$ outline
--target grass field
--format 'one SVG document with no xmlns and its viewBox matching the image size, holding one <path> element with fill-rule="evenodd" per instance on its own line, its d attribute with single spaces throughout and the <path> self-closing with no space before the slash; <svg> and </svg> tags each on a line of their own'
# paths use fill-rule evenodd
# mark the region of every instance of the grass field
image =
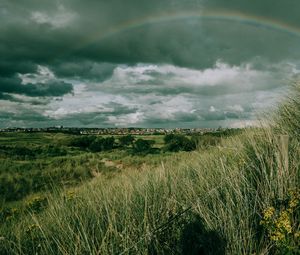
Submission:
<svg viewBox="0 0 300 255">
<path fill-rule="evenodd" d="M 167 153 L 155 155 L 135 156 L 122 149 L 117 149 L 95 153 L 75 147 L 69 146 L 70 141 L 79 136 L 57 133 L 0 133 L 0 198 L 3 205 L 10 201 L 19 200 L 32 193 L 43 192 L 50 190 L 57 186 L 71 186 L 93 178 L 100 173 L 111 176 L 123 169 L 134 168 L 138 168 L 144 165 L 155 166 L 170 155 Z M 155 139 L 155 145 L 158 148 L 163 146 L 163 136 L 146 136 L 145 139 Z"/>
<path fill-rule="evenodd" d="M 10 161 L 2 148 L 1 161 L 1 178 L 6 175 L 14 180 L 25 174 L 27 180 L 39 174 L 51 177 L 51 188 L 32 190 L 16 201 L 3 200 L 3 208 L 1 212 L 0 247 L 0 254 L 299 254 L 300 240 L 299 212 L 300 198 L 299 188 L 300 148 L 300 87 L 295 87 L 292 98 L 285 102 L 263 128 L 249 129 L 237 135 L 222 139 L 222 144 L 190 152 L 152 154 L 141 156 L 132 155 L 123 150 L 94 153 L 64 146 L 70 137 L 63 135 L 35 134 L 29 137 L 24 134 L 1 135 L 1 145 L 10 146 L 14 143 L 18 145 L 37 149 L 50 143 L 67 152 L 65 156 L 56 156 L 56 150 L 50 149 L 34 158 L 19 158 L 12 155 Z M 63 182 L 68 179 L 69 185 Z M 20 181 L 19 187 L 24 187 Z M 20 194 L 17 189 L 15 195 Z"/>
</svg>

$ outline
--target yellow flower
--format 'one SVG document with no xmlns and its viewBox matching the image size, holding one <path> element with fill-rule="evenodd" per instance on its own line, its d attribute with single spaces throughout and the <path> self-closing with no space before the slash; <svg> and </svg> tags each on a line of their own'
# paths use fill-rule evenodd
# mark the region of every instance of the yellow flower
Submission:
<svg viewBox="0 0 300 255">
<path fill-rule="evenodd" d="M 294 242 L 298 242 L 300 239 L 300 232 L 297 228 L 298 224 L 295 225 L 294 219 L 295 213 L 297 209 L 300 204 L 300 191 L 290 191 L 288 198 L 288 204 L 275 209 L 271 207 L 266 208 L 263 212 L 263 216 L 260 222 L 264 227 L 267 231 L 270 240 L 274 242 L 276 246 L 280 248 L 284 247 L 290 249 L 292 249 L 290 245 L 294 245 Z"/>
<path fill-rule="evenodd" d="M 300 200 L 295 197 L 293 197 L 289 202 L 289 208 L 291 209 L 296 208 L 299 202 L 299 201 Z"/>
<path fill-rule="evenodd" d="M 263 225 L 267 223 L 263 220 L 261 220 L 260 223 L 260 225 Z"/>
<path fill-rule="evenodd" d="M 273 207 L 269 207 L 263 211 L 263 213 L 264 217 L 263 215 L 264 220 L 268 220 L 271 219 L 274 214 L 275 210 L 275 208 Z"/>
<path fill-rule="evenodd" d="M 75 191 L 68 191 L 65 196 L 65 199 L 68 200 L 72 200 L 76 198 L 76 194 Z"/>
<path fill-rule="evenodd" d="M 285 239 L 285 235 L 281 232 L 279 231 L 277 231 L 275 232 L 270 235 L 270 239 L 273 241 L 278 242 L 276 241 L 281 241 Z"/>
<path fill-rule="evenodd" d="M 289 215 L 287 211 L 282 211 L 280 214 L 279 218 L 276 221 L 276 227 L 280 229 L 284 230 L 288 233 L 292 233 L 292 229 L 290 220 Z"/>
</svg>

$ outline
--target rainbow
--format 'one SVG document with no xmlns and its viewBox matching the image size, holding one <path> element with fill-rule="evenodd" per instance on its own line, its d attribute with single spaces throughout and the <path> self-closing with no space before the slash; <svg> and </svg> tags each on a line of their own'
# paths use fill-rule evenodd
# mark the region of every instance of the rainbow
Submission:
<svg viewBox="0 0 300 255">
<path fill-rule="evenodd" d="M 249 15 L 244 13 L 239 12 L 217 11 L 183 11 L 179 12 L 166 12 L 155 15 L 148 16 L 133 20 L 129 20 L 111 27 L 104 31 L 102 30 L 87 37 L 76 45 L 74 49 L 79 49 L 121 33 L 148 25 L 152 25 L 157 24 L 175 21 L 182 21 L 192 19 L 200 19 L 217 21 L 221 21 L 234 22 L 248 25 L 258 27 L 264 29 L 272 30 L 288 34 L 292 36 L 300 37 L 300 28 L 283 22 L 279 20 L 272 19 L 253 15 Z"/>
</svg>

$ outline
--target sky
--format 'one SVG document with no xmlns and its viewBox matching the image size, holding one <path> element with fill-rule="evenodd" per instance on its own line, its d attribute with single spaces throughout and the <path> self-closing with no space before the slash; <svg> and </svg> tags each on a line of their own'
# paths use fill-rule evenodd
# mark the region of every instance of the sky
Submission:
<svg viewBox="0 0 300 255">
<path fill-rule="evenodd" d="M 45 127 L 62 125 L 69 127 L 156 127 L 169 128 L 240 127 L 258 124 L 259 115 L 271 112 L 286 95 L 291 85 L 300 78 L 300 1 L 296 0 L 156 0 L 13 0 L 0 0 L 0 128 L 13 127 Z"/>
</svg>

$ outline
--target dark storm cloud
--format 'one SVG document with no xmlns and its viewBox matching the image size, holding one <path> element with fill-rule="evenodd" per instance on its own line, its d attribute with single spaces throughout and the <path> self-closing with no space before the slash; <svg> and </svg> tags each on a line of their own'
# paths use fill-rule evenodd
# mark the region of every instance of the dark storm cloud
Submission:
<svg viewBox="0 0 300 255">
<path fill-rule="evenodd" d="M 34 73 L 37 69 L 37 65 L 29 61 L 16 61 L 10 60 L 12 61 L 5 60 L 7 61 L 4 60 L 7 56 L 10 53 L 6 52 L 3 52 L 3 57 L 4 58 L 0 59 L 0 77 L 10 77 L 17 73 L 23 73 L 21 74 L 30 73 Z M 1 46 L 1 41 L 0 44 Z"/>
<path fill-rule="evenodd" d="M 18 110 L 19 111 L 11 112 L 12 111 L 5 112 L 0 110 L 0 120 L 11 121 L 20 121 L 24 122 L 29 121 L 31 122 L 32 121 L 44 122 L 50 120 L 37 111 L 30 109 L 23 108 L 19 107 Z"/>
<path fill-rule="evenodd" d="M 38 100 L 32 99 L 21 99 L 6 93 L 0 93 L 0 100 L 5 100 L 13 102 L 20 103 L 28 104 L 36 106 L 41 105 L 47 105 L 50 101 L 45 98 L 39 98 Z"/>
<path fill-rule="evenodd" d="M 63 120 L 64 123 L 90 125 L 96 123 L 105 125 L 111 116 L 126 119 L 127 115 L 138 113 L 142 116 L 136 123 L 141 123 L 144 117 L 144 125 L 169 120 L 173 123 L 215 123 L 229 119 L 248 118 L 252 113 L 243 113 L 227 110 L 208 111 L 211 101 L 219 97 L 231 96 L 231 101 L 238 101 L 246 97 L 245 92 L 255 96 L 257 92 L 271 91 L 280 89 L 284 77 L 290 77 L 291 68 L 284 69 L 287 63 L 295 63 L 295 69 L 299 69 L 300 47 L 300 37 L 288 31 L 281 31 L 253 22 L 241 22 L 226 20 L 195 18 L 168 21 L 142 25 L 144 17 L 167 16 L 171 13 L 178 13 L 186 11 L 227 11 L 259 16 L 296 28 L 300 27 L 300 17 L 298 13 L 300 2 L 293 0 L 280 1 L 200 0 L 112 0 L 108 1 L 90 0 L 86 1 L 76 0 L 45 1 L 35 0 L 20 1 L 2 0 L 0 6 L 0 98 L 2 105 L 9 104 L 11 120 L 21 122 L 22 111 L 20 107 L 10 105 L 11 102 L 22 106 L 30 104 L 37 110 L 32 115 L 24 114 L 24 123 L 58 123 Z M 115 81 L 118 66 L 136 67 L 137 63 L 168 64 L 200 70 L 213 69 L 218 61 L 228 64 L 230 70 L 250 63 L 250 70 L 262 71 L 253 78 L 241 79 L 243 73 L 235 80 L 226 80 L 226 76 L 214 84 L 207 84 L 203 81 L 192 85 L 187 81 L 177 82 L 173 72 L 162 73 L 158 72 L 143 73 L 148 79 L 139 79 L 138 73 L 130 73 L 130 78 L 121 76 Z M 62 99 L 57 99 L 74 91 L 74 97 L 80 98 L 85 91 L 92 93 L 104 93 L 122 98 L 129 105 L 140 105 L 136 108 L 120 104 L 108 106 L 112 110 L 74 113 L 64 116 L 64 120 L 44 117 L 47 110 L 55 112 L 55 106 L 65 110 Z M 193 103 L 203 111 L 171 113 L 172 118 L 149 116 L 149 109 L 157 104 L 163 105 L 165 100 L 183 94 L 187 100 L 193 97 L 210 98 L 199 105 Z M 39 72 L 40 67 L 46 68 L 53 76 L 43 81 Z M 154 97 L 146 102 L 143 108 L 138 100 L 144 96 Z M 25 75 L 29 80 L 26 84 L 22 83 L 21 75 Z M 49 102 L 49 109 L 41 107 Z M 124 24 L 135 24 L 130 29 Z M 85 106 L 78 104 L 79 110 Z M 273 63 L 282 63 L 275 67 Z M 102 104 L 94 99 L 95 104 Z"/>
<path fill-rule="evenodd" d="M 205 7 L 216 9 L 226 7 L 223 1 L 197 1 L 136 1 L 132 0 L 124 2 L 120 0 L 108 1 L 90 1 L 86 2 L 65 0 L 58 3 L 54 1 L 31 1 L 21 2 L 4 1 L 1 8 L 5 15 L 0 26 L 1 42 L 0 52 L 9 65 L 16 62 L 29 62 L 52 66 L 56 69 L 57 73 L 77 74 L 76 70 L 67 70 L 63 63 L 67 61 L 71 66 L 79 61 L 88 60 L 99 62 L 130 63 L 143 62 L 162 63 L 172 63 L 177 65 L 201 68 L 212 66 L 219 58 L 231 64 L 239 64 L 256 56 L 261 56 L 267 59 L 276 60 L 289 57 L 296 57 L 300 54 L 293 49 L 298 49 L 299 39 L 292 37 L 286 38 L 286 34 L 234 22 L 206 21 L 200 18 L 196 20 L 176 21 L 168 22 L 157 25 L 147 25 L 128 31 L 124 31 L 102 40 L 97 40 L 110 29 L 131 20 L 141 19 L 146 16 L 169 12 L 198 9 L 202 11 Z M 283 15 L 283 5 L 259 2 L 244 5 L 237 1 L 230 1 L 227 6 L 247 13 L 269 15 L 273 18 L 283 19 L 290 15 Z M 298 4 L 287 0 L 284 4 L 284 13 L 294 13 Z M 294 20 L 295 25 L 299 25 L 300 21 Z M 87 38 L 95 38 L 91 41 Z M 64 15 L 69 18 L 62 18 Z"/>
<path fill-rule="evenodd" d="M 64 95 L 73 91 L 73 85 L 62 81 L 49 81 L 45 83 L 35 84 L 31 84 L 31 83 L 24 85 L 19 77 L 14 76 L 12 77 L 0 77 L 0 93 L 5 93 L 20 94 L 32 97 L 56 97 Z M 1 98 L 4 99 L 6 98 Z"/>
<path fill-rule="evenodd" d="M 12 97 L 12 96 L 5 93 L 1 93 L 0 91 L 0 100 L 7 100 L 14 101 L 14 97 Z"/>
<path fill-rule="evenodd" d="M 54 71 L 57 76 L 62 77 L 75 77 L 80 79 L 95 80 L 99 82 L 103 81 L 111 77 L 115 68 L 116 68 L 116 65 L 111 63 L 100 63 L 88 61 L 81 61 L 79 62 L 61 62 L 54 65 L 52 70 Z"/>
<path fill-rule="evenodd" d="M 260 16 L 267 17 L 274 19 L 284 20 L 285 21 L 292 24 L 299 25 L 300 20 L 299 13 L 299 1 L 291 0 L 282 1 L 266 0 L 263 1 L 259 0 L 246 1 L 234 0 L 226 0 L 228 1 L 220 0 L 207 0 L 202 2 L 205 8 L 213 9 L 227 9 L 232 11 L 236 10 L 241 11 L 248 13 L 253 13 Z"/>
</svg>

